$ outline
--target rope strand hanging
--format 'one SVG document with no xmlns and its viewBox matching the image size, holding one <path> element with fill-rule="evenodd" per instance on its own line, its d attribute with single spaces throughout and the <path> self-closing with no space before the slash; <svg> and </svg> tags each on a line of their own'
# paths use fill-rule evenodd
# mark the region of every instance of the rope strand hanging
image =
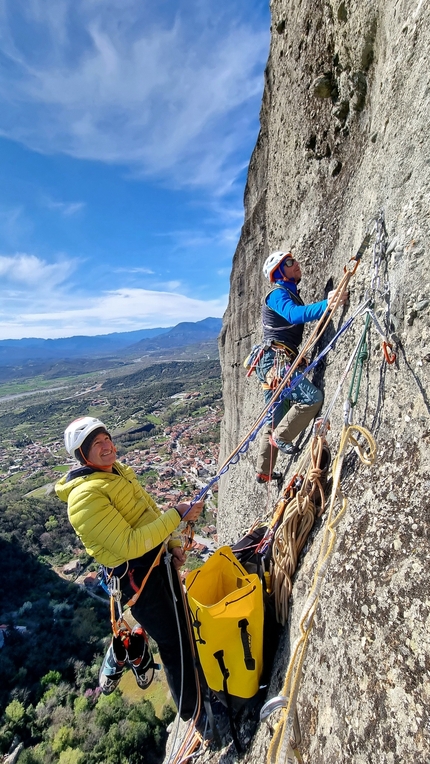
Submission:
<svg viewBox="0 0 430 764">
<path fill-rule="evenodd" d="M 311 588 L 300 618 L 299 627 L 300 633 L 292 649 L 291 655 L 278 705 L 283 710 L 268 751 L 267 764 L 288 764 L 292 761 L 290 740 L 293 730 L 297 699 L 302 671 L 307 648 L 322 585 L 334 552 L 337 537 L 336 528 L 346 511 L 348 501 L 341 490 L 340 483 L 342 466 L 347 448 L 351 445 L 358 454 L 363 464 L 370 465 L 374 463 L 376 456 L 376 444 L 370 432 L 363 427 L 346 422 L 343 428 L 338 452 L 333 467 L 333 484 L 327 522 L 321 544 L 319 556 Z M 367 449 L 360 444 L 358 437 L 362 436 L 367 444 Z M 264 711 L 270 701 L 261 711 L 261 718 L 266 719 L 269 715 Z M 340 508 L 337 512 L 334 507 L 340 503 Z"/>
</svg>

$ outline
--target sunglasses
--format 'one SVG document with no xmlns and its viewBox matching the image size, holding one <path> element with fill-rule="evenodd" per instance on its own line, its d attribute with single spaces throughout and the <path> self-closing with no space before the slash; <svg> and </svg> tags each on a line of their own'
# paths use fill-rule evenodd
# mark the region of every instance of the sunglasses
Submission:
<svg viewBox="0 0 430 764">
<path fill-rule="evenodd" d="M 289 256 L 282 261 L 282 266 L 290 267 L 294 264 L 295 260 L 293 257 Z"/>
</svg>

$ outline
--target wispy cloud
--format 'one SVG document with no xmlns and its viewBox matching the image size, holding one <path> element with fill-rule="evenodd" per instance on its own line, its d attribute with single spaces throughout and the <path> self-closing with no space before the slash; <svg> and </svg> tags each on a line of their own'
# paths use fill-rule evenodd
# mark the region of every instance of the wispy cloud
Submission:
<svg viewBox="0 0 430 764">
<path fill-rule="evenodd" d="M 42 152 L 64 152 L 75 157 L 127 164 L 134 173 L 155 174 L 178 186 L 199 185 L 227 192 L 247 161 L 250 141 L 255 138 L 258 107 L 262 89 L 261 71 L 268 49 L 268 32 L 250 24 L 247 3 L 241 0 L 220 10 L 212 0 L 178 0 L 157 13 L 157 4 L 143 3 L 139 0 L 60 0 L 48 4 L 43 0 L 3 0 L 0 27 L 4 63 L 0 71 L 0 133 Z M 256 107 L 251 118 L 245 106 L 253 99 Z"/>
<path fill-rule="evenodd" d="M 47 199 L 45 203 L 46 207 L 49 209 L 60 212 L 63 216 L 69 217 L 74 215 L 82 210 L 85 206 L 85 202 L 63 202 Z"/>
<path fill-rule="evenodd" d="M 0 234 L 4 247 L 16 249 L 21 246 L 21 239 L 23 235 L 31 233 L 32 225 L 25 213 L 22 205 L 14 206 L 2 206 L 0 208 Z"/>
<path fill-rule="evenodd" d="M 155 272 L 149 268 L 141 267 L 133 267 L 131 268 L 114 268 L 113 270 L 117 273 L 140 274 L 153 275 Z"/>
<path fill-rule="evenodd" d="M 206 301 L 192 298 L 170 291 L 153 291 L 141 289 L 117 289 L 103 294 L 90 300 L 83 295 L 63 293 L 54 297 L 47 311 L 46 304 L 36 299 L 26 308 L 22 304 L 22 310 L 10 318 L 6 312 L 0 314 L 0 338 L 19 338 L 25 336 L 49 337 L 51 338 L 73 336 L 79 334 L 92 335 L 157 326 L 169 326 L 185 320 L 197 321 L 210 316 L 222 316 L 227 304 L 227 294 L 218 299 Z"/>
<path fill-rule="evenodd" d="M 58 261 L 53 263 L 49 263 L 31 254 L 19 253 L 12 256 L 6 256 L 0 255 L 0 276 L 4 286 L 8 284 L 27 287 L 31 285 L 33 294 L 37 293 L 40 289 L 43 293 L 64 282 L 76 267 L 76 262 L 63 257 Z M 31 292 L 27 297 L 31 300 Z"/>
</svg>

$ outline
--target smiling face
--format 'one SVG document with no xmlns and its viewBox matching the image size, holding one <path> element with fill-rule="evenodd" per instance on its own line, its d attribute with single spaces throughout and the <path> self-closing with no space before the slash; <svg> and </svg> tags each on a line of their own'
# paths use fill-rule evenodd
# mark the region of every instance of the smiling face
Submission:
<svg viewBox="0 0 430 764">
<path fill-rule="evenodd" d="M 88 454 L 88 462 L 93 465 L 101 467 L 106 471 L 112 471 L 112 466 L 116 460 L 116 449 L 108 433 L 102 432 L 97 435 L 92 442 Z"/>
</svg>

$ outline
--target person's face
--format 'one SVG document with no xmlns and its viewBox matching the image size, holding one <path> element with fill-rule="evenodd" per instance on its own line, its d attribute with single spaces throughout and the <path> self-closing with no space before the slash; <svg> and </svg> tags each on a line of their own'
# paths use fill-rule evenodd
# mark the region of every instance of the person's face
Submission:
<svg viewBox="0 0 430 764">
<path fill-rule="evenodd" d="M 281 262 L 281 268 L 284 275 L 286 279 L 291 280 L 298 282 L 301 278 L 301 269 L 298 261 L 294 259 L 290 254 Z"/>
<path fill-rule="evenodd" d="M 116 450 L 110 438 L 107 433 L 99 433 L 94 439 L 88 453 L 88 461 L 92 464 L 106 468 L 111 468 L 116 460 Z"/>
</svg>

